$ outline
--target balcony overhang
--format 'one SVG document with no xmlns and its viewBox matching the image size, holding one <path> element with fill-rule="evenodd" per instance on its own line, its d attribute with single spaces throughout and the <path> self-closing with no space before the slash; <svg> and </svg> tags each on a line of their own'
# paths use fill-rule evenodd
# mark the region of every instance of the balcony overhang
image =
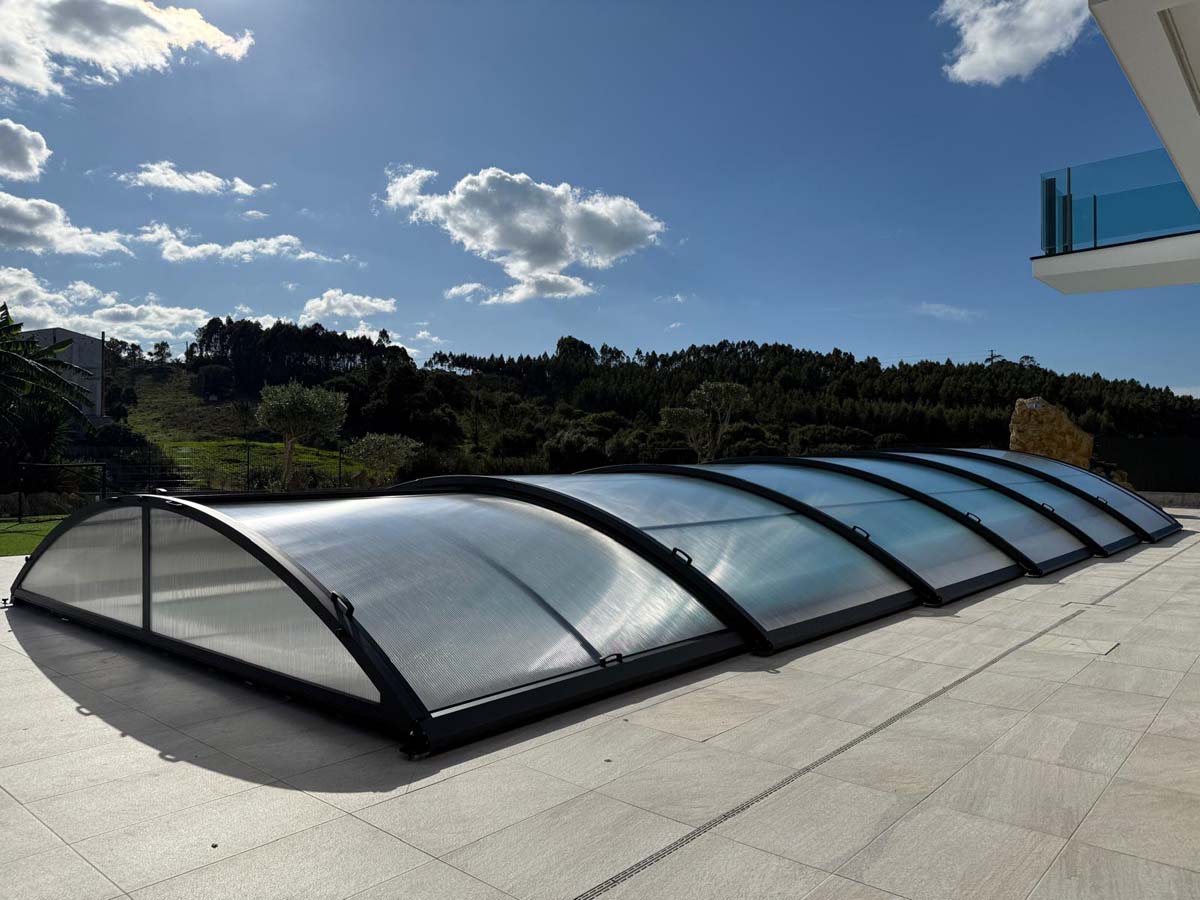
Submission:
<svg viewBox="0 0 1200 900">
<path fill-rule="evenodd" d="M 1200 0 L 1090 0 L 1089 5 L 1093 15 L 1193 199 L 1200 205 Z"/>
<path fill-rule="evenodd" d="M 1056 255 L 1037 257 L 1032 260 L 1034 277 L 1064 294 L 1079 294 L 1105 291 L 1200 283 L 1200 232 L 1155 238 Z"/>
</svg>

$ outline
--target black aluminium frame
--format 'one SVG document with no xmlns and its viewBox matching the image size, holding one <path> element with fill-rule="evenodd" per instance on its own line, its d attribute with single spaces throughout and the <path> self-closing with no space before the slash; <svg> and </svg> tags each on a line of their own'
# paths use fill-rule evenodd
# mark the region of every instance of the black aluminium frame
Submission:
<svg viewBox="0 0 1200 900">
<path fill-rule="evenodd" d="M 799 457 L 735 457 L 714 461 L 721 464 L 763 464 L 784 465 L 828 471 L 859 479 L 893 491 L 937 511 L 977 534 L 987 542 L 1021 566 L 1026 573 L 1039 576 L 1045 573 L 1034 561 L 1004 538 L 986 525 L 980 518 L 969 515 L 932 496 L 886 476 L 819 458 Z"/>
<path fill-rule="evenodd" d="M 847 467 L 838 466 L 803 457 L 777 457 L 765 456 L 722 459 L 714 462 L 726 464 L 763 465 L 784 465 L 825 470 L 900 490 L 901 486 L 885 478 L 876 479 L 869 473 Z M 994 586 L 1027 573 L 1027 568 L 1021 563 L 1014 560 L 1011 566 L 938 588 L 931 588 L 937 600 L 933 605 L 942 605 L 974 592 Z M 968 519 L 966 523 L 959 521 L 961 514 L 955 511 L 951 518 L 975 531 L 975 523 Z M 930 506 L 921 496 L 913 496 L 906 487 L 901 493 Z M 841 521 L 828 514 L 822 513 L 835 521 Z M 869 532 L 862 528 L 863 534 L 869 538 Z M 879 547 L 874 541 L 868 541 L 874 546 Z M 861 526 L 848 526 L 857 530 Z"/>
<path fill-rule="evenodd" d="M 933 453 L 990 462 L 1033 476 L 1075 495 L 1108 515 L 1132 532 L 1132 539 L 1108 545 L 1107 550 L 1114 552 L 1142 541 L 1152 543 L 1175 531 L 1178 527 L 1170 527 L 1157 537 L 1124 514 L 1114 508 L 1106 501 L 1080 487 L 1034 467 L 1004 457 L 978 453 L 958 448 L 926 448 L 922 447 L 904 451 L 908 453 Z"/>
<path fill-rule="evenodd" d="M 764 497 L 806 516 L 862 549 L 911 586 L 909 591 L 788 628 L 768 632 L 686 558 L 623 520 L 552 488 L 501 478 L 477 476 L 443 476 L 375 490 L 259 494 L 139 495 L 112 497 L 79 511 L 60 523 L 26 561 L 14 584 L 13 599 L 95 628 L 135 640 L 272 689 L 297 696 L 377 724 L 400 736 L 404 748 L 413 755 L 437 750 L 540 716 L 750 649 L 764 653 L 925 602 L 938 604 L 941 600 L 918 574 L 852 527 L 800 501 L 735 476 L 691 466 L 609 466 L 592 472 L 647 471 L 701 478 Z M 273 502 L 451 493 L 506 497 L 565 514 L 618 541 L 679 583 L 727 629 L 611 661 L 440 710 L 427 710 L 402 673 L 355 618 L 352 602 L 331 591 L 288 554 L 218 511 L 205 508 L 206 503 Z M 151 580 L 150 511 L 155 507 L 186 516 L 213 528 L 262 563 L 298 595 L 343 644 L 381 694 L 378 703 L 298 679 L 151 631 L 149 599 Z M 19 587 L 28 571 L 65 531 L 102 510 L 122 505 L 141 508 L 143 615 L 141 627 L 94 614 Z M 923 457 L 871 451 L 848 455 L 875 456 L 937 468 L 990 487 L 1034 509 L 1079 536 L 1078 530 L 1056 513 L 984 477 Z M 1062 487 L 1116 518 L 1114 509 L 1044 472 L 983 454 L 933 448 L 921 452 L 964 456 L 1020 469 L 1040 480 Z M 1163 511 L 1173 526 L 1154 533 L 1153 541 L 1182 527 Z M 848 476 L 863 478 L 863 471 L 846 466 Z M 990 586 L 972 578 L 970 591 Z M 1131 545 L 1146 531 L 1132 529 Z M 758 456 L 745 462 L 780 462 Z M 1079 538 L 1093 551 L 1098 544 Z"/>
<path fill-rule="evenodd" d="M 1169 524 L 1162 529 L 1151 532 L 1146 532 L 1149 536 L 1149 540 L 1153 542 L 1182 529 L 1181 525 L 1161 507 L 1136 492 L 1098 474 L 1071 463 L 1027 451 L 1009 451 L 1023 454 L 1066 466 L 1084 474 L 1100 478 L 1132 499 L 1168 520 Z M 974 455 L 985 459 L 994 458 L 991 454 L 980 453 L 977 447 Z M 1031 467 L 1036 473 L 1041 471 Z M 1107 501 L 1100 501 L 1107 506 Z"/>
<path fill-rule="evenodd" d="M 12 600 L 42 607 L 56 614 L 157 647 L 274 689 L 299 695 L 355 716 L 393 725 L 400 721 L 403 736 L 411 737 L 424 707 L 366 630 L 353 621 L 352 610 L 333 601 L 331 592 L 294 560 L 222 516 L 190 500 L 156 495 L 121 495 L 87 506 L 60 522 L 27 559 L 14 582 Z M 150 570 L 152 563 L 150 511 L 156 508 L 187 517 L 216 531 L 252 556 L 292 589 L 346 648 L 381 695 L 377 703 L 252 664 L 248 662 L 151 631 L 151 585 Z M 135 507 L 141 510 L 142 625 L 136 627 L 27 590 L 21 586 L 28 572 L 62 535 L 81 522 L 107 510 L 122 507 Z"/>
<path fill-rule="evenodd" d="M 715 613 L 726 629 L 608 662 L 439 710 L 429 710 L 366 629 L 356 622 L 352 602 L 327 588 L 300 564 L 265 539 L 199 503 L 282 502 L 322 499 L 461 493 L 507 496 L 551 508 L 534 486 L 510 482 L 505 485 L 476 485 L 477 476 L 450 477 L 379 490 L 298 494 L 209 494 L 186 499 L 161 495 L 124 495 L 86 507 L 61 522 L 25 562 L 14 583 L 12 598 L 100 630 L 122 636 L 267 687 L 373 723 L 398 736 L 407 753 L 418 755 L 442 749 L 526 720 L 741 652 L 751 642 Z M 151 631 L 149 626 L 151 543 L 148 539 L 150 512 L 155 507 L 199 521 L 235 543 L 287 584 L 336 636 L 380 692 L 378 704 Z M 101 616 L 20 587 L 27 573 L 62 534 L 82 521 L 116 506 L 140 506 L 142 513 L 142 626 L 137 626 Z M 669 578 L 683 561 L 646 536 Z M 694 570 L 683 585 L 692 584 L 702 575 Z M 769 650 L 766 644 L 750 649 Z"/>
<path fill-rule="evenodd" d="M 920 455 L 907 455 L 885 451 L 843 451 L 833 455 L 845 458 L 870 458 L 887 460 L 940 471 L 976 483 L 1027 507 L 1069 533 L 1083 545 L 1082 550 L 1041 563 L 1045 574 L 1092 556 L 1104 557 L 1110 555 L 1107 549 L 1084 531 L 1061 515 L 1052 507 L 1038 501 L 986 476 L 976 472 L 960 468 Z"/>
<path fill-rule="evenodd" d="M 832 614 L 771 633 L 793 644 L 848 625 L 887 614 L 874 609 L 893 611 L 920 603 L 937 606 L 943 602 L 936 589 L 910 567 L 861 532 L 812 506 L 773 489 L 724 473 L 698 467 L 667 464 L 627 464 L 595 468 L 577 474 L 617 474 L 621 473 L 675 475 L 722 485 L 766 499 L 814 522 L 857 547 L 909 585 L 909 590 L 857 608 L 863 615 L 850 615 L 850 610 Z M 840 624 L 825 628 L 826 619 Z"/>
</svg>

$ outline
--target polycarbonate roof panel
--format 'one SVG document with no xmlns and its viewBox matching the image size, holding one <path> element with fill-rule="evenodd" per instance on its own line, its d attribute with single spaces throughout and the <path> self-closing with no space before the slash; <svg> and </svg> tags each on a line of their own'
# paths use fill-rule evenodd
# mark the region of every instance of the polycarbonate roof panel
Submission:
<svg viewBox="0 0 1200 900">
<path fill-rule="evenodd" d="M 82 520 L 58 536 L 27 572 L 20 587 L 91 613 L 134 625 L 141 625 L 143 616 L 142 551 L 142 513 L 139 507 L 119 507 L 100 511 Z"/>
<path fill-rule="evenodd" d="M 1172 525 L 1174 521 L 1147 502 L 1105 478 L 1066 463 L 1027 453 L 988 449 L 971 449 L 972 453 L 1010 460 L 1033 468 L 1080 488 L 1092 496 L 1098 497 L 1147 531 L 1153 533 Z"/>
<path fill-rule="evenodd" d="M 216 504 L 212 507 L 273 542 L 328 588 L 349 598 L 357 619 L 378 642 L 430 710 L 440 709 L 594 665 L 585 641 L 601 655 L 632 654 L 723 630 L 722 624 L 668 576 L 615 541 L 567 517 L 525 503 L 499 498 L 450 494 Z"/>
<path fill-rule="evenodd" d="M 653 473 L 598 473 L 566 476 L 529 476 L 518 479 L 552 489 L 593 505 L 639 527 L 670 549 L 679 548 L 691 557 L 695 566 L 723 589 L 767 630 L 781 628 L 908 591 L 908 585 L 850 542 L 785 507 L 737 489 L 687 476 Z"/>
<path fill-rule="evenodd" d="M 1125 541 L 1133 536 L 1133 532 L 1113 517 L 1095 505 L 1034 475 L 989 460 L 984 457 L 967 457 L 949 454 L 929 453 L 912 453 L 896 451 L 897 456 L 914 456 L 928 459 L 979 475 L 1006 486 L 1040 503 L 1044 503 L 1105 548 Z"/>
<path fill-rule="evenodd" d="M 977 516 L 983 525 L 1007 540 L 1036 563 L 1041 564 L 1083 550 L 1083 544 L 1069 532 L 1054 523 L 1051 519 L 1020 503 L 977 482 L 936 469 L 924 467 L 897 459 L 839 457 L 830 461 L 890 479 L 935 498 L 961 512 Z"/>
<path fill-rule="evenodd" d="M 945 515 L 897 492 L 846 474 L 782 464 L 716 464 L 705 467 L 760 484 L 815 507 L 849 526 L 858 526 L 868 532 L 871 540 L 890 552 L 938 589 L 1011 568 L 1015 562 L 972 531 Z"/>
</svg>

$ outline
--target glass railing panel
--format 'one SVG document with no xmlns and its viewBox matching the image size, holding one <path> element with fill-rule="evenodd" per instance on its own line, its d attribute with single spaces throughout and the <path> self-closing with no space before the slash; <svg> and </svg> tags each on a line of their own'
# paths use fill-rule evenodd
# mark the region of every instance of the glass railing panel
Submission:
<svg viewBox="0 0 1200 900">
<path fill-rule="evenodd" d="M 1042 173 L 1041 180 L 1042 251 L 1050 255 L 1200 230 L 1200 211 L 1165 150 L 1160 149 Z"/>
</svg>

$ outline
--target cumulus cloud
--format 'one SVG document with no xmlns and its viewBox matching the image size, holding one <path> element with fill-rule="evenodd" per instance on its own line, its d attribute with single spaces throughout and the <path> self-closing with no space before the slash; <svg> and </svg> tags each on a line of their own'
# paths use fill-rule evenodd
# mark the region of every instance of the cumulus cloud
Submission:
<svg viewBox="0 0 1200 900">
<path fill-rule="evenodd" d="M 571 298 L 593 293 L 594 287 L 577 276 L 563 273 L 570 265 L 603 270 L 641 249 L 656 243 L 666 226 L 627 197 L 597 193 L 588 194 L 567 183 L 553 185 L 537 182 L 525 174 L 513 174 L 493 166 L 462 178 L 445 194 L 424 193 L 425 186 L 437 173 L 432 170 L 405 166 L 389 170 L 385 206 L 408 210 L 410 221 L 437 224 L 454 240 L 470 252 L 500 265 L 513 284 L 501 292 L 488 294 L 483 303 L 518 303 L 536 297 Z M 464 291 L 469 285 L 459 285 L 446 291 L 446 296 L 468 297 L 477 291 Z"/>
<path fill-rule="evenodd" d="M 950 80 L 966 84 L 985 84 L 996 86 L 1011 78 L 1026 78 L 1050 57 L 1067 52 L 1079 37 L 1089 18 L 1088 0 L 944 0 L 935 14 L 937 21 L 951 25 L 958 31 L 959 41 L 943 70 Z"/>
<path fill-rule="evenodd" d="M 486 293 L 487 289 L 484 284 L 476 282 L 469 282 L 456 285 L 446 289 L 443 293 L 444 299 L 466 299 L 469 301 L 475 294 Z"/>
<path fill-rule="evenodd" d="M 108 84 L 136 71 L 167 68 L 180 50 L 203 49 L 234 61 L 243 58 L 254 41 L 249 30 L 234 38 L 205 20 L 197 10 L 172 6 L 160 7 L 147 0 L 5 0 L 0 3 L 0 80 L 41 95 L 64 94 L 64 83 L 71 80 Z"/>
<path fill-rule="evenodd" d="M 212 242 L 190 244 L 186 241 L 193 235 L 186 229 L 176 229 L 162 223 L 155 222 L 140 229 L 136 241 L 158 245 L 163 259 L 170 262 L 183 262 L 210 259 L 229 262 L 250 262 L 260 258 L 277 258 L 301 261 L 331 262 L 336 260 L 306 248 L 298 237 L 288 234 L 242 240 L 224 245 Z"/>
<path fill-rule="evenodd" d="M 269 217 L 269 214 L 259 210 L 253 209 L 244 210 L 240 215 L 241 218 L 248 221 L 260 221 Z"/>
<path fill-rule="evenodd" d="M 62 207 L 50 201 L 22 198 L 0 191 L 0 248 L 10 250 L 26 250 L 39 255 L 48 252 L 62 254 L 77 254 L 95 256 L 110 253 L 132 254 L 123 242 L 126 236 L 116 231 L 98 231 L 73 225 Z"/>
<path fill-rule="evenodd" d="M 421 341 L 434 345 L 441 345 L 447 342 L 441 337 L 434 335 L 427 329 L 422 329 L 414 336 L 414 340 Z"/>
<path fill-rule="evenodd" d="M 380 298 L 350 293 L 337 288 L 327 289 L 321 296 L 306 300 L 299 319 L 300 324 L 310 324 L 324 319 L 333 320 L 348 318 L 359 318 L 360 324 L 371 328 L 375 327 L 362 322 L 361 318 L 374 313 L 395 311 L 396 301 L 391 298 Z"/>
<path fill-rule="evenodd" d="M 8 118 L 2 118 L 0 122 L 0 178 L 23 181 L 37 180 L 41 175 L 47 160 L 52 153 L 42 135 Z"/>
<path fill-rule="evenodd" d="M 156 162 L 145 162 L 140 164 L 137 171 L 117 174 L 115 179 L 129 186 L 208 195 L 231 194 L 246 197 L 274 187 L 274 183 L 265 183 L 255 186 L 238 177 L 226 178 L 204 170 L 180 171 L 172 161 L 163 160 Z"/>
<path fill-rule="evenodd" d="M 923 302 L 913 311 L 918 315 L 945 321 L 962 322 L 970 321 L 981 317 L 982 313 L 976 310 L 955 306 L 951 304 Z"/>
<path fill-rule="evenodd" d="M 675 321 L 677 322 L 673 322 L 667 326 L 667 330 L 675 330 L 683 327 L 684 322 Z"/>
<path fill-rule="evenodd" d="M 177 341 L 186 339 L 211 316 L 203 309 L 171 306 L 163 303 L 154 294 L 147 294 L 140 303 L 124 301 L 114 292 L 106 292 L 86 282 L 76 281 L 56 292 L 27 268 L 0 267 L 0 302 L 7 303 L 15 318 L 27 328 L 60 327 L 98 336 L 103 331 L 107 336 L 135 342 Z"/>
</svg>

